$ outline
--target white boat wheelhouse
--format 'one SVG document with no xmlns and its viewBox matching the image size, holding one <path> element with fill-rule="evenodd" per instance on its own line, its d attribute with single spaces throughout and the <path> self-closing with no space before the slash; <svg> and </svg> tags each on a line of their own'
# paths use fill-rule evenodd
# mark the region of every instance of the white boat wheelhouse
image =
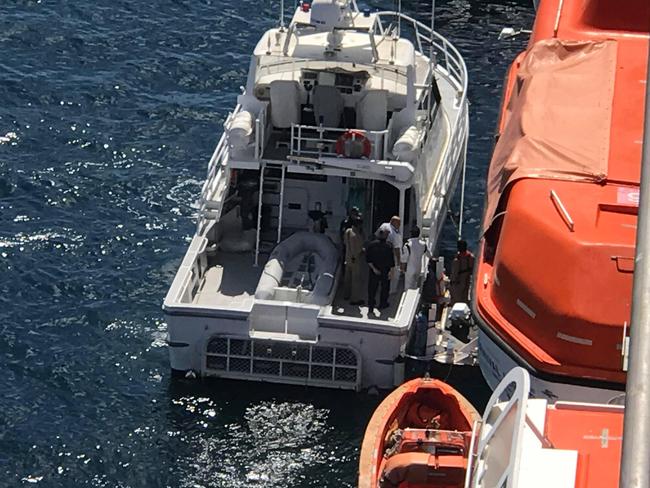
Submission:
<svg viewBox="0 0 650 488">
<path fill-rule="evenodd" d="M 227 117 L 223 134 L 212 157 L 198 205 L 198 227 L 164 302 L 173 370 L 212 376 L 352 389 L 374 386 L 386 389 L 401 379 L 401 365 L 393 361 L 404 349 L 420 299 L 420 289 L 398 289 L 386 311 L 369 313 L 367 307 L 350 305 L 343 297 L 340 223 L 353 205 L 363 212 L 366 237 L 394 213 L 402 218 L 405 236 L 414 224 L 421 228 L 430 248 L 434 248 L 447 212 L 448 203 L 465 160 L 468 129 L 465 64 L 451 43 L 419 22 L 397 12 L 360 12 L 353 1 L 318 0 L 297 9 L 289 26 L 269 29 L 255 47 L 245 88 L 234 111 Z"/>
</svg>

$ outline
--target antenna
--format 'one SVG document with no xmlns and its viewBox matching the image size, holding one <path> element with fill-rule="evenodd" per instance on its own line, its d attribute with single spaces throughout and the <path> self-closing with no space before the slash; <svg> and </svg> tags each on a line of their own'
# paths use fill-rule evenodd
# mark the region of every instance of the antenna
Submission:
<svg viewBox="0 0 650 488">
<path fill-rule="evenodd" d="M 432 0 L 431 13 L 431 20 L 430 25 L 432 37 L 432 41 L 433 39 L 434 26 L 435 14 L 435 0 Z"/>
<path fill-rule="evenodd" d="M 434 22 L 435 0 L 432 0 L 430 30 L 431 28 L 429 40 L 430 44 L 429 49 L 429 68 L 431 75 L 431 80 L 429 86 L 429 90 L 427 98 L 427 112 L 428 122 L 431 123 L 431 98 L 433 95 L 433 85 L 435 82 L 435 76 L 434 69 L 435 71 L 434 50 Z"/>
<path fill-rule="evenodd" d="M 401 0 L 398 0 L 398 23 L 397 36 L 398 38 L 401 37 Z"/>
<path fill-rule="evenodd" d="M 281 0 L 280 3 L 280 30 L 284 30 L 285 26 L 284 21 L 284 0 Z"/>
</svg>

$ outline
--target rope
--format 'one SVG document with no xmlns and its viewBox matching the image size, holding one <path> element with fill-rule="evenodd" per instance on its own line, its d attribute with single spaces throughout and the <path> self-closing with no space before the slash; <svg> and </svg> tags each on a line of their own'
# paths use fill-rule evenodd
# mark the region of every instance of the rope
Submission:
<svg viewBox="0 0 650 488">
<path fill-rule="evenodd" d="M 462 239 L 462 231 L 464 212 L 464 200 L 465 194 L 466 174 L 467 158 L 467 154 L 464 150 L 465 156 L 463 162 L 462 172 L 461 187 L 461 197 L 459 215 L 459 221 L 457 229 L 458 231 L 458 240 Z"/>
<path fill-rule="evenodd" d="M 448 217 L 452 224 L 456 230 L 458 235 L 460 235 L 459 227 L 456 221 L 455 221 L 453 212 L 451 208 L 449 206 L 447 209 Z"/>
</svg>

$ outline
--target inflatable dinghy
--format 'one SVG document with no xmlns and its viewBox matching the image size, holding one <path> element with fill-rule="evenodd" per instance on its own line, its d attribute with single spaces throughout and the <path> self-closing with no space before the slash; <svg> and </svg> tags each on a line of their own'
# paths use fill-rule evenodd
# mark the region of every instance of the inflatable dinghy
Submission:
<svg viewBox="0 0 650 488">
<path fill-rule="evenodd" d="M 331 304 L 336 288 L 335 284 L 339 261 L 339 251 L 330 238 L 322 234 L 307 232 L 297 232 L 278 244 L 271 254 L 260 279 L 255 294 L 255 299 L 268 300 L 289 301 L 319 305 Z"/>
</svg>

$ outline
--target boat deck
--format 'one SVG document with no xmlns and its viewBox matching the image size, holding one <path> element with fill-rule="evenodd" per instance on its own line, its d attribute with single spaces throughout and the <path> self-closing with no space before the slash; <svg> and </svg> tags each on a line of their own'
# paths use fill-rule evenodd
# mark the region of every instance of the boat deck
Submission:
<svg viewBox="0 0 650 488">
<path fill-rule="evenodd" d="M 217 256 L 216 263 L 207 270 L 193 301 L 194 304 L 209 307 L 242 310 L 249 310 L 253 303 L 255 291 L 263 270 L 266 258 L 261 255 L 260 265 L 256 267 L 253 264 L 253 256 L 249 253 L 222 253 Z"/>
<path fill-rule="evenodd" d="M 210 308 L 226 308 L 231 310 L 250 311 L 254 300 L 255 291 L 263 270 L 266 260 L 266 256 L 260 255 L 261 260 L 259 266 L 253 266 L 253 258 L 251 254 L 247 253 L 220 253 L 216 261 L 206 272 L 193 299 L 193 304 Z M 367 299 L 367 276 L 364 272 L 362 287 L 363 291 L 362 296 L 367 303 L 361 306 L 349 304 L 343 297 L 343 276 L 339 281 L 338 288 L 332 305 L 324 310 L 324 314 L 341 317 L 349 317 L 354 319 L 375 320 L 390 322 L 396 319 L 403 288 L 403 282 L 399 283 L 396 293 L 389 295 L 390 306 L 386 309 L 379 311 L 375 309 L 372 314 L 368 314 Z"/>
<path fill-rule="evenodd" d="M 577 473 L 575 487 L 605 487 L 618 486 L 620 464 L 614 461 L 620 459 L 622 446 L 624 411 L 622 407 L 600 405 L 578 404 L 559 402 L 555 406 L 547 408 L 547 420 L 545 426 L 544 435 L 553 445 L 557 449 L 575 450 L 579 452 Z"/>
<path fill-rule="evenodd" d="M 330 314 L 334 316 L 344 316 L 357 319 L 372 320 L 377 320 L 390 322 L 396 319 L 403 288 L 403 281 L 400 281 L 398 288 L 394 294 L 389 295 L 389 302 L 390 306 L 386 309 L 379 311 L 376 308 L 370 315 L 367 304 L 367 273 L 363 273 L 362 282 L 362 296 L 365 304 L 361 306 L 351 304 L 343 298 L 343 281 L 342 279 L 332 304 Z M 378 304 L 379 291 L 377 293 L 377 302 Z"/>
<path fill-rule="evenodd" d="M 290 153 L 291 137 L 289 131 L 276 130 L 271 133 L 264 149 L 263 156 L 265 159 L 282 161 L 286 161 L 287 157 Z"/>
</svg>

